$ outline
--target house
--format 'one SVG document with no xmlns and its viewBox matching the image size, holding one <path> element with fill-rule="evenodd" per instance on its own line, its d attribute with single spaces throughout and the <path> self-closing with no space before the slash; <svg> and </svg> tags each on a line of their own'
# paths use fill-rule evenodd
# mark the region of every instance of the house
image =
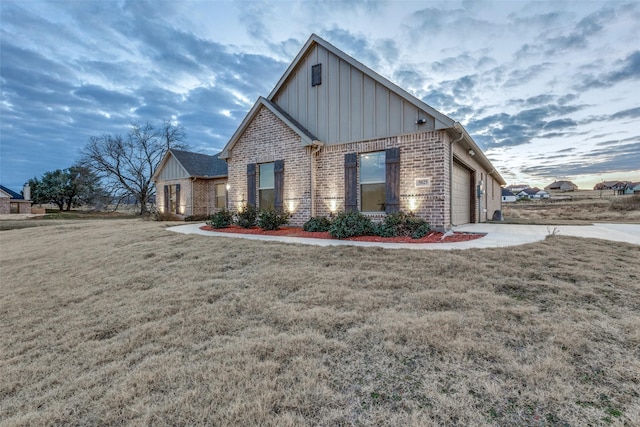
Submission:
<svg viewBox="0 0 640 427">
<path fill-rule="evenodd" d="M 635 194 L 640 193 L 640 182 L 627 182 L 627 183 L 624 190 L 624 194 Z"/>
<path fill-rule="evenodd" d="M 622 182 L 620 181 L 604 181 L 600 183 L 598 183 L 594 186 L 594 190 L 612 190 L 622 184 Z"/>
<path fill-rule="evenodd" d="M 503 203 L 507 202 L 515 202 L 516 200 L 516 195 L 510 191 L 506 188 L 503 188 L 501 192 L 502 196 L 502 201 Z"/>
<path fill-rule="evenodd" d="M 170 149 L 162 159 L 153 177 L 156 187 L 156 202 L 160 212 L 174 214 L 184 217 L 196 215 L 209 215 L 222 208 L 227 208 L 226 186 L 227 182 L 227 164 L 216 155 L 208 155 L 179 150 Z"/>
<path fill-rule="evenodd" d="M 546 199 L 550 198 L 550 197 L 549 193 L 544 190 L 540 190 L 534 195 L 534 199 Z"/>
<path fill-rule="evenodd" d="M 545 191 L 559 191 L 563 192 L 572 191 L 577 191 L 579 187 L 570 181 L 554 181 L 554 182 L 545 187 L 544 188 Z"/>
<path fill-rule="evenodd" d="M 30 186 L 25 185 L 22 195 L 15 192 L 4 186 L 0 185 L 0 214 L 9 214 L 18 213 L 22 214 L 24 213 L 31 214 Z"/>
<path fill-rule="evenodd" d="M 516 185 L 512 185 L 505 187 L 506 189 L 515 194 L 516 194 L 528 188 L 530 188 L 530 186 L 526 184 L 514 184 Z"/>
<path fill-rule="evenodd" d="M 385 214 L 399 211 L 410 212 L 428 221 L 436 229 L 490 219 L 495 211 L 501 209 L 501 187 L 505 182 L 462 125 L 431 107 L 321 38 L 314 34 L 308 40 L 268 96 L 258 98 L 219 156 L 227 161 L 229 170 L 229 206 L 236 211 L 246 204 L 289 212 L 292 225 L 301 225 L 313 216 L 329 216 L 336 211 L 360 211 L 375 220 L 383 219 Z"/>
<path fill-rule="evenodd" d="M 529 199 L 540 198 L 540 196 L 538 195 L 541 191 L 539 188 L 535 187 L 531 188 L 527 188 L 523 190 L 516 194 L 517 199 L 522 199 L 526 198 Z M 547 193 L 547 197 L 548 199 L 548 195 Z"/>
</svg>

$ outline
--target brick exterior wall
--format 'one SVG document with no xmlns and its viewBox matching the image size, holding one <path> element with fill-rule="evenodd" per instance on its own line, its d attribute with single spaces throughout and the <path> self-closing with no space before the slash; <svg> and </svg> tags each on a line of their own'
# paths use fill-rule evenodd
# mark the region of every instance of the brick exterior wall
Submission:
<svg viewBox="0 0 640 427">
<path fill-rule="evenodd" d="M 178 202 L 182 212 L 180 216 L 184 217 L 194 215 L 210 215 L 218 210 L 215 206 L 216 202 L 215 185 L 219 183 L 226 184 L 227 179 L 208 179 L 200 178 L 193 180 L 189 178 L 185 179 L 166 180 L 156 182 L 156 204 L 160 212 L 164 212 L 165 201 L 164 198 L 164 185 L 171 185 L 180 184 L 180 199 Z"/>
<path fill-rule="evenodd" d="M 301 138 L 283 122 L 267 109 L 263 107 L 256 114 L 254 119 L 232 149 L 229 165 L 229 208 L 236 213 L 239 207 L 247 202 L 247 164 L 272 162 L 276 160 L 284 160 L 284 188 L 283 201 L 284 209 L 290 212 L 290 225 L 302 225 L 311 217 L 310 148 L 302 147 Z M 256 198 L 255 203 L 258 208 L 259 191 L 256 191 Z M 256 188 L 258 188 L 259 176 L 256 172 Z"/>
<path fill-rule="evenodd" d="M 442 230 L 448 228 L 451 223 L 450 201 L 451 197 L 451 139 L 445 131 L 428 131 L 373 140 L 323 146 L 314 156 L 313 163 L 315 182 L 315 216 L 328 216 L 345 208 L 344 155 L 348 153 L 363 153 L 381 151 L 394 147 L 400 147 L 400 210 L 406 212 L 413 211 L 418 216 L 427 220 L 435 229 Z M 232 211 L 237 211 L 239 206 L 247 202 L 247 164 L 284 160 L 284 210 L 291 210 L 290 224 L 300 226 L 311 217 L 312 175 L 310 171 L 312 148 L 302 146 L 300 137 L 267 109 L 262 107 L 230 152 L 229 167 L 229 206 Z M 476 160 L 458 143 L 453 148 L 455 158 L 474 171 L 476 182 L 483 180 L 485 193 L 482 203 L 480 221 L 491 219 L 494 211 L 501 208 L 501 188 Z M 416 180 L 429 178 L 430 186 L 416 186 Z M 371 214 L 373 220 L 380 220 L 385 216 L 381 214 Z M 360 209 L 360 189 L 358 184 L 358 208 Z M 476 218 L 478 218 L 477 197 L 476 200 Z M 471 191 L 475 196 L 475 187 Z"/>
<path fill-rule="evenodd" d="M 443 228 L 449 217 L 447 206 L 449 198 L 448 161 L 449 149 L 444 132 L 430 131 L 375 140 L 326 146 L 321 149 L 316 160 L 316 215 L 328 216 L 331 212 L 344 210 L 344 154 L 355 152 L 359 154 L 384 150 L 394 147 L 400 147 L 400 211 L 410 212 L 412 207 L 416 215 L 429 221 L 433 227 Z M 429 178 L 431 186 L 427 187 L 415 187 L 417 178 Z M 384 214 L 371 215 L 375 221 L 385 215 Z M 358 185 L 358 209 L 360 209 L 360 189 Z"/>
<path fill-rule="evenodd" d="M 10 198 L 8 197 L 0 197 L 0 214 L 4 215 L 10 213 L 10 201 L 9 203 Z"/>
</svg>

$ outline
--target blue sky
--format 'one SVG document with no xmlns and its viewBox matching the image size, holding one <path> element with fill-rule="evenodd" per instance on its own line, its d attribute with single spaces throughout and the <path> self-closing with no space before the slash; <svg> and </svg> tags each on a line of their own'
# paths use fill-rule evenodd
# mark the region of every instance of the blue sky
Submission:
<svg viewBox="0 0 640 427">
<path fill-rule="evenodd" d="M 445 1 L 234 1 L 1 1 L 0 6 L 0 183 L 18 192 L 29 178 L 72 165 L 91 135 L 125 133 L 131 122 L 174 120 L 185 127 L 191 150 L 211 154 L 222 149 L 258 96 L 267 96 L 312 31 L 466 127 L 509 184 L 517 183 L 544 186 L 556 179 L 570 179 L 585 189 L 603 180 L 640 180 L 640 2 Z"/>
</svg>

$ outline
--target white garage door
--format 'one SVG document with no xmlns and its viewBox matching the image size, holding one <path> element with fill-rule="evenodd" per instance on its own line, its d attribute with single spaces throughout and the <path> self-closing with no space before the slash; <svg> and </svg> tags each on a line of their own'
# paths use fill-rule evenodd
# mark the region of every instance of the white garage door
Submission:
<svg viewBox="0 0 640 427">
<path fill-rule="evenodd" d="M 471 191 L 470 184 L 470 172 L 466 169 L 454 162 L 453 165 L 453 192 L 452 223 L 455 225 L 465 224 L 470 222 L 471 211 L 470 206 Z"/>
</svg>

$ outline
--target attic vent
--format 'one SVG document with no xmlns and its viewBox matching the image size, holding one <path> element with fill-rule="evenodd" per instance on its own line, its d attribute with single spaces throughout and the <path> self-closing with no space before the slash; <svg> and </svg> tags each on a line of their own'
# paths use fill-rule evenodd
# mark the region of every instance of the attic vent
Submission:
<svg viewBox="0 0 640 427">
<path fill-rule="evenodd" d="M 317 64 L 312 66 L 312 87 L 316 86 L 321 84 L 321 64 Z"/>
</svg>

